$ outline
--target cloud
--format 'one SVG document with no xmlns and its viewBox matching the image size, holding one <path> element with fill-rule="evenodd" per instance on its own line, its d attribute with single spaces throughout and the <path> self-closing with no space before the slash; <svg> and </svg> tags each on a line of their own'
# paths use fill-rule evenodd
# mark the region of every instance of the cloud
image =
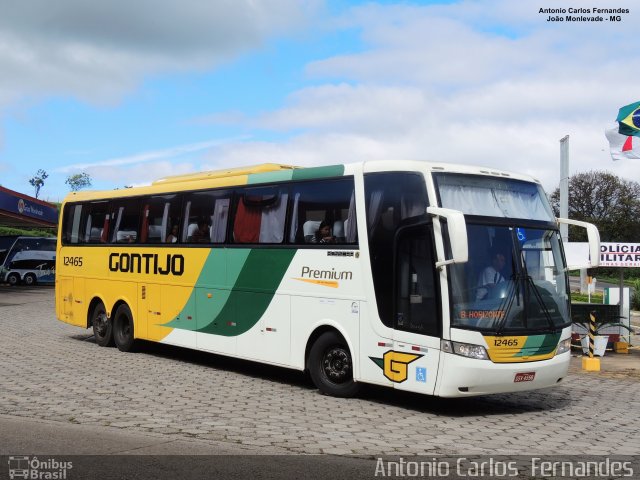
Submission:
<svg viewBox="0 0 640 480">
<path fill-rule="evenodd" d="M 371 133 L 395 131 L 405 128 L 407 121 L 421 114 L 426 106 L 423 92 L 415 88 L 406 87 L 402 88 L 366 85 L 356 85 L 340 84 L 306 88 L 294 93 L 289 98 L 288 105 L 277 111 L 259 116 L 253 124 L 258 127 L 277 130 L 300 129 L 310 128 L 334 131 L 344 129 Z"/>
<path fill-rule="evenodd" d="M 86 2 L 71 0 L 58 0 L 54 4 L 47 0 L 33 0 L 28 2 L 4 2 L 0 22 L 0 108 L 26 96 L 71 95 L 93 103 L 110 102 L 118 99 L 149 74 L 210 68 L 248 49 L 259 47 L 270 36 L 292 32 L 304 25 L 317 7 L 316 1 L 298 2 L 294 0 L 213 2 L 204 0 L 187 0 L 170 2 L 113 0 L 106 2 Z"/>
<path fill-rule="evenodd" d="M 236 137 L 232 138 L 208 140 L 208 141 L 176 146 L 164 149 L 138 153 L 129 156 L 106 159 L 101 161 L 88 163 L 77 163 L 57 168 L 55 172 L 67 173 L 81 171 L 85 171 L 89 173 L 113 169 L 113 167 L 120 167 L 130 165 L 138 165 L 155 160 L 162 159 L 170 159 L 197 152 L 213 148 L 232 141 L 237 141 L 245 137 Z"/>
<path fill-rule="evenodd" d="M 184 162 L 178 163 L 174 161 L 164 160 L 141 164 L 130 165 L 124 168 L 115 168 L 105 165 L 96 165 L 86 171 L 95 179 L 93 188 L 106 188 L 111 189 L 115 185 L 120 187 L 133 185 L 137 186 L 150 184 L 154 180 L 168 176 L 189 173 L 194 171 L 196 167 L 192 162 Z"/>
<path fill-rule="evenodd" d="M 584 23 L 547 23 L 547 15 L 539 13 L 540 5 L 532 0 L 517 2 L 501 0 L 426 6 L 368 4 L 350 9 L 332 24 L 333 28 L 359 31 L 362 45 L 357 52 L 311 61 L 304 71 L 315 85 L 291 93 L 281 108 L 253 116 L 219 113 L 216 120 L 291 134 L 289 139 L 278 143 L 252 142 L 225 146 L 216 161 L 243 163 L 270 161 L 297 164 L 325 164 L 381 158 L 402 158 L 476 164 L 528 173 L 541 180 L 549 191 L 557 185 L 559 176 L 559 139 L 569 133 L 571 172 L 608 168 L 619 174 L 640 182 L 640 168 L 611 162 L 603 130 L 614 120 L 619 107 L 637 100 L 637 79 L 640 75 L 640 55 L 635 48 L 637 18 L 633 1 L 621 0 L 614 7 L 630 9 L 621 22 Z M 553 7 L 576 7 L 572 2 L 561 1 Z"/>
</svg>

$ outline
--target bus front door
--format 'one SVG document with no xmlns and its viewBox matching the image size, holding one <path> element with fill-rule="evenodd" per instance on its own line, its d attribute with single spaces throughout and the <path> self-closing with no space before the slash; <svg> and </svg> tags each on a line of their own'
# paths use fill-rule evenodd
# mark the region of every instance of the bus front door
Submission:
<svg viewBox="0 0 640 480">
<path fill-rule="evenodd" d="M 394 289 L 395 321 L 393 357 L 385 360 L 385 367 L 389 369 L 396 388 L 428 394 L 434 394 L 440 353 L 440 332 L 441 332 L 439 283 L 435 268 L 432 227 L 429 223 L 400 228 L 395 242 L 395 268 Z"/>
</svg>

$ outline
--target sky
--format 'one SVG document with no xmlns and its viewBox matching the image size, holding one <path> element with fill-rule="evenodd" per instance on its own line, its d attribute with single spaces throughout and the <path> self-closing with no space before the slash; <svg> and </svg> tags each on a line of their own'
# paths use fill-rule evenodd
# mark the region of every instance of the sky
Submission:
<svg viewBox="0 0 640 480">
<path fill-rule="evenodd" d="M 549 193 L 559 184 L 559 139 L 569 134 L 570 173 L 604 169 L 629 180 L 640 181 L 640 160 L 611 161 L 604 130 L 613 126 L 620 107 L 640 100 L 640 53 L 637 47 L 640 7 L 635 0 L 564 1 L 560 0 L 373 1 L 215 0 L 153 0 L 90 2 L 83 0 L 0 0 L 0 186 L 33 195 L 29 180 L 41 168 L 49 173 L 39 197 L 58 202 L 68 193 L 67 176 L 82 172 L 90 174 L 95 190 L 145 184 L 168 175 L 270 162 L 304 166 L 326 165 L 378 159 L 408 159 L 480 165 L 528 174 L 540 180 Z M 619 22 L 583 22 L 550 21 L 540 8 L 629 8 Z"/>
</svg>

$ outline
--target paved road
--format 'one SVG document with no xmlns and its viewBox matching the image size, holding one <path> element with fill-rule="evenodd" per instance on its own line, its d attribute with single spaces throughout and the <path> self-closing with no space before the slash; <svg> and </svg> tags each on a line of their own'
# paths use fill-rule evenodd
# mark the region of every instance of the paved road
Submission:
<svg viewBox="0 0 640 480">
<path fill-rule="evenodd" d="M 577 368 L 563 383 L 554 388 L 535 392 L 453 400 L 424 397 L 375 387 L 368 388 L 360 398 L 344 400 L 321 395 L 301 373 L 166 346 L 146 344 L 139 353 L 121 353 L 115 348 L 97 348 L 89 331 L 63 324 L 55 319 L 52 288 L 0 287 L 0 359 L 0 431 L 9 431 L 7 425 L 13 425 L 13 435 L 0 435 L 0 455 L 52 452 L 61 454 L 112 453 L 127 451 L 131 436 L 142 436 L 143 452 L 208 453 L 354 454 L 366 458 L 387 455 L 555 454 L 559 453 L 620 454 L 640 454 L 640 382 L 637 376 L 581 373 Z M 90 439 L 97 432 L 107 436 L 123 434 L 122 447 L 99 449 Z M 62 437 L 38 433 L 39 423 L 60 426 Z M 36 443 L 24 440 L 35 431 Z"/>
<path fill-rule="evenodd" d="M 325 455 L 312 456 L 292 455 L 269 455 L 270 451 L 254 447 L 245 447 L 225 442 L 204 441 L 193 438 L 183 438 L 173 435 L 133 432 L 127 429 L 63 423 L 0 415 L 1 451 L 7 450 L 14 455 L 0 455 L 0 479 L 6 478 L 10 458 L 24 457 L 27 453 L 30 460 L 37 459 L 40 463 L 53 459 L 59 463 L 72 463 L 65 477 L 71 480 L 75 478 L 118 479 L 164 479 L 223 478 L 227 480 L 253 478 L 284 479 L 304 477 L 311 480 L 328 478 L 337 479 L 369 479 L 375 471 L 376 461 L 372 459 Z"/>
<path fill-rule="evenodd" d="M 619 283 L 609 283 L 597 280 L 596 276 L 596 292 L 602 296 L 604 292 L 604 288 L 619 288 Z M 569 279 L 570 285 L 570 289 L 573 293 L 580 290 L 580 276 L 571 276 Z"/>
</svg>

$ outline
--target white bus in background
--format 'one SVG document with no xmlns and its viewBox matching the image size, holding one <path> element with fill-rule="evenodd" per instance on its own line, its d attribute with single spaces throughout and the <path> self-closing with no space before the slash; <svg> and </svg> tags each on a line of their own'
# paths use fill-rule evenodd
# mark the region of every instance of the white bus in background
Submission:
<svg viewBox="0 0 640 480">
<path fill-rule="evenodd" d="M 19 236 L 13 237 L 13 241 L 4 239 L 5 248 L 0 249 L 0 281 L 13 285 L 24 284 L 30 286 L 39 283 L 46 283 L 53 284 L 55 280 L 55 257 L 56 237 L 33 237 Z"/>
</svg>

